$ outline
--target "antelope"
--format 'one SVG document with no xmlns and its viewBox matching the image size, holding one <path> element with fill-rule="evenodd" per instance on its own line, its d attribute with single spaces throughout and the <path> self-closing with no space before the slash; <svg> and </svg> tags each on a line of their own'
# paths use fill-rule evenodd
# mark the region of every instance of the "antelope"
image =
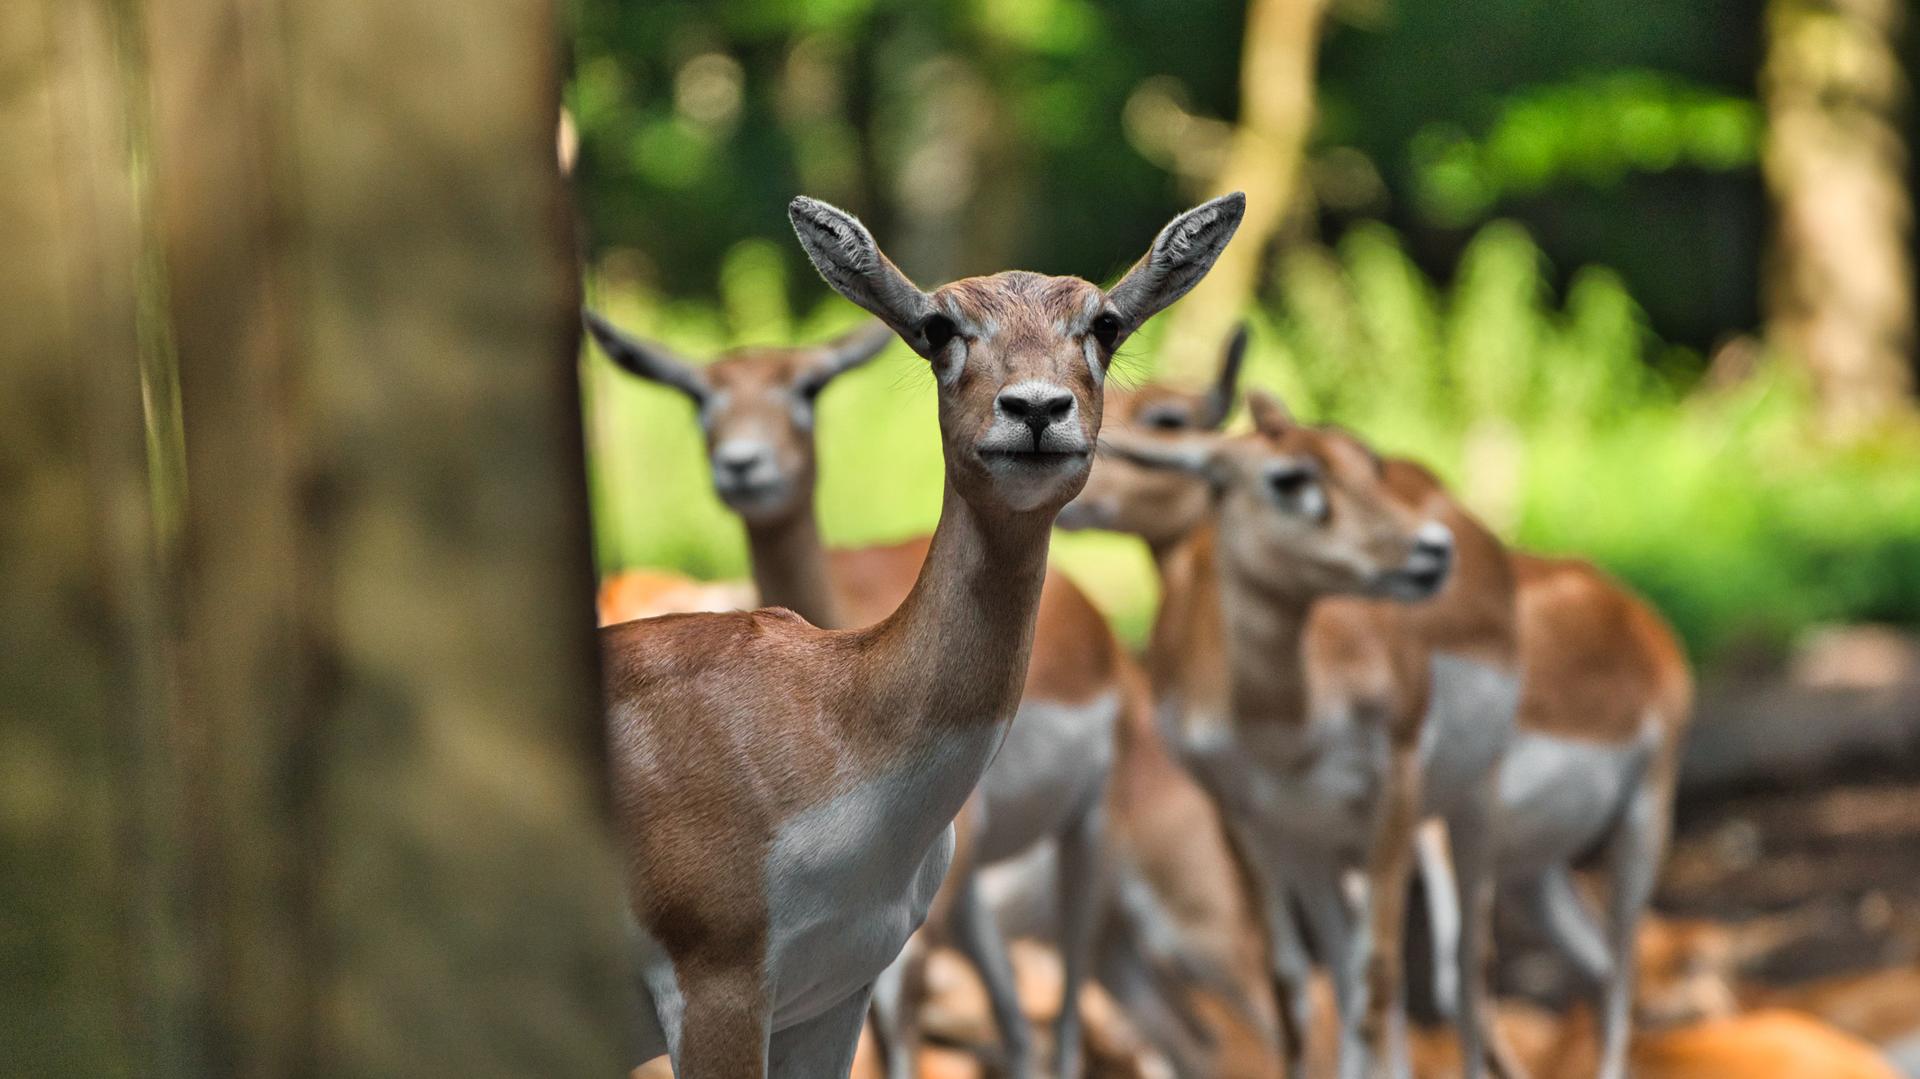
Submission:
<svg viewBox="0 0 1920 1079">
<path fill-rule="evenodd" d="M 833 288 L 892 327 L 933 369 L 946 475 L 940 517 L 912 590 L 892 614 L 864 630 L 821 630 L 789 610 L 670 615 L 600 630 L 616 823 L 624 844 L 639 984 L 638 1044 L 642 1060 L 667 1052 L 680 1079 L 847 1076 L 874 982 L 925 917 L 954 850 L 953 820 L 1007 734 L 1027 671 L 1053 517 L 1085 481 L 1101 417 L 1103 386 L 1115 347 L 1203 277 L 1235 231 L 1245 206 L 1238 193 L 1201 205 L 1168 223 L 1139 262 L 1108 292 L 1078 278 L 1008 272 L 924 291 L 906 279 L 853 216 L 810 198 L 795 198 L 788 213 L 809 260 Z"/>
<path fill-rule="evenodd" d="M 1087 970 L 1101 891 L 1098 866 L 1103 827 L 1102 797 L 1114 755 L 1115 728 L 1127 694 L 1121 680 L 1127 660 L 1102 615 L 1064 575 L 1048 569 L 1041 588 L 1032 656 L 1006 750 L 995 759 L 960 819 L 957 852 L 933 909 L 935 927 L 948 931 L 979 972 L 1002 1034 L 1010 1074 L 1027 1075 L 1033 1064 L 1032 1034 L 1020 1005 L 1004 938 L 976 886 L 975 865 L 1007 860 L 1047 840 L 1055 845 L 1066 872 L 1056 892 L 1065 975 L 1055 1027 L 1056 1067 L 1062 1075 L 1075 1075 L 1080 1038 L 1079 989 Z M 894 337 L 893 329 L 876 323 L 818 347 L 741 349 L 698 367 L 659 344 L 627 335 L 589 311 L 585 322 L 605 353 L 626 371 L 683 393 L 696 405 L 717 496 L 743 521 L 761 603 L 787 608 L 821 628 L 869 627 L 895 610 L 910 592 L 929 552 L 927 537 L 858 550 L 825 548 L 812 503 L 818 468 L 813 429 L 816 402 L 832 380 L 874 359 Z M 911 1075 L 927 942 L 917 936 L 875 988 L 875 1019 L 893 1076 Z"/>
<path fill-rule="evenodd" d="M 1131 698 L 1140 702 L 1124 719 L 1109 795 L 1108 815 L 1113 836 L 1117 916 L 1103 928 L 1096 951 L 1101 983 L 1132 1015 L 1142 1031 L 1165 1049 L 1182 1074 L 1232 1077 L 1272 1075 L 1276 1062 L 1271 1050 L 1272 1016 L 1261 953 L 1263 931 L 1218 807 L 1165 744 L 1154 719 L 1149 686 Z"/>
<path fill-rule="evenodd" d="M 1490 827 L 1498 763 L 1511 731 L 1519 683 L 1512 638 L 1512 584 L 1502 547 L 1422 469 L 1384 460 L 1344 431 L 1300 425 L 1264 393 L 1250 397 L 1256 433 L 1231 440 L 1212 435 L 1229 408 L 1243 336 L 1230 347 L 1226 375 L 1203 399 L 1149 386 L 1122 405 L 1148 431 L 1181 432 L 1173 437 L 1108 437 L 1111 456 L 1149 469 L 1112 469 L 1105 458 L 1069 513 L 1069 523 L 1137 530 L 1148 540 L 1167 586 L 1148 655 L 1164 728 L 1220 804 L 1260 897 L 1290 1069 L 1304 1067 L 1308 960 L 1290 905 L 1297 899 L 1336 983 L 1343 1074 L 1362 1074 L 1404 1062 L 1398 944 L 1415 827 L 1427 815 L 1454 820 L 1460 906 L 1470 913 L 1457 960 L 1463 974 L 1482 964 L 1491 903 Z M 1479 979 L 1471 979 L 1462 1008 L 1462 1038 L 1476 1042 L 1485 1002 Z"/>
<path fill-rule="evenodd" d="M 1108 903 L 1095 935 L 1093 966 L 1099 985 L 1179 1075 L 1231 1078 L 1272 1075 L 1275 1065 L 1260 928 L 1216 806 L 1165 745 L 1154 725 L 1149 687 L 1136 663 L 1125 670 L 1135 684 L 1119 729 L 1105 812 L 1110 846 L 1104 868 Z M 1050 941 L 1060 936 L 1051 903 L 1062 884 L 1053 846 L 1043 843 L 1021 858 L 994 866 L 982 875 L 982 888 L 1004 933 Z"/>
<path fill-rule="evenodd" d="M 1603 1076 L 1623 1075 L 1631 1026 L 1633 944 L 1664 850 L 1677 754 L 1690 710 L 1691 688 L 1683 653 L 1656 612 L 1589 564 L 1507 552 L 1513 583 L 1521 683 L 1515 731 L 1498 774 L 1497 840 L 1490 859 L 1497 880 L 1601 994 Z M 1063 526 L 1098 527 L 1138 534 L 1148 543 L 1174 604 L 1186 589 L 1180 543 L 1209 512 L 1202 483 L 1105 459 L 1059 518 Z M 1491 1030 L 1479 1030 L 1490 1011 L 1483 979 L 1485 944 L 1459 942 L 1461 931 L 1485 933 L 1484 914 L 1469 905 L 1465 922 L 1441 900 L 1470 882 L 1455 881 L 1444 851 L 1422 843 L 1420 865 L 1439 910 L 1434 914 L 1439 974 L 1453 973 L 1435 996 L 1462 994 L 1463 1047 L 1473 1073 L 1483 1066 L 1477 1052 L 1497 1052 Z M 1218 382 L 1203 396 L 1147 384 L 1130 395 L 1108 394 L 1109 425 L 1176 438 L 1196 429 L 1217 429 L 1227 416 L 1246 338 L 1243 329 L 1231 343 Z M 1614 885 L 1605 933 L 1573 883 L 1572 861 L 1597 844 L 1604 844 Z M 1154 655 L 1177 655 L 1192 642 L 1162 638 L 1157 626 Z M 1411 462 L 1388 460 L 1388 470 L 1411 472 Z M 1507 1053 L 1499 1067 L 1516 1071 Z M 1465 825 L 1449 828 L 1457 842 Z"/>
<path fill-rule="evenodd" d="M 1503 890 L 1599 993 L 1601 1079 L 1622 1079 L 1627 1073 L 1634 1000 L 1634 971 L 1638 931 L 1664 857 L 1681 742 L 1691 712 L 1692 682 L 1684 652 L 1657 611 L 1587 562 L 1513 552 L 1523 683 L 1516 736 L 1499 776 L 1500 817 L 1495 856 Z M 1574 861 L 1597 848 L 1610 890 L 1604 919 L 1596 918 L 1573 878 Z"/>
</svg>

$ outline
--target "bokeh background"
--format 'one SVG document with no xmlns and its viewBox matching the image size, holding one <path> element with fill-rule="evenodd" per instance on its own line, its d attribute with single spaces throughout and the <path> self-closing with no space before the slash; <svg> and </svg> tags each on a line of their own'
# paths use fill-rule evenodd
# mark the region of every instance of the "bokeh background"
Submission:
<svg viewBox="0 0 1920 1079">
<path fill-rule="evenodd" d="M 581 0 L 568 102 L 595 300 L 625 324 L 700 357 L 739 344 L 818 339 L 856 316 L 806 266 L 783 217 L 786 200 L 801 191 L 853 209 L 923 285 L 1012 266 L 1110 280 L 1173 212 L 1219 189 L 1245 187 L 1255 204 L 1233 279 L 1211 280 L 1123 352 L 1124 378 L 1204 379 L 1232 317 L 1253 323 L 1250 381 L 1279 390 L 1302 415 L 1351 424 L 1384 446 L 1428 460 L 1514 541 L 1594 557 L 1657 600 L 1702 663 L 1781 656 L 1809 627 L 1834 622 L 1920 623 L 1920 471 L 1915 466 L 1909 76 L 1915 55 L 1899 3 L 1459 3 L 1419 0 L 1092 3 L 1088 0 L 820 0 L 641 5 Z M 601 566 L 658 565 L 713 578 L 744 575 L 742 535 L 710 494 L 686 405 L 597 361 L 587 366 Z M 831 541 L 861 544 L 930 528 L 939 498 L 929 379 L 903 349 L 829 393 L 821 425 L 823 523 Z M 1061 555 L 1134 636 L 1150 616 L 1145 567 L 1114 545 L 1072 540 Z"/>
</svg>

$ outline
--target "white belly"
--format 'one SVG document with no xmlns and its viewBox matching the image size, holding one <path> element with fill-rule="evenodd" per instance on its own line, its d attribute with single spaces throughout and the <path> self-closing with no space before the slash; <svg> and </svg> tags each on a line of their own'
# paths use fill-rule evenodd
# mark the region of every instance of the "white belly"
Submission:
<svg viewBox="0 0 1920 1079">
<path fill-rule="evenodd" d="M 985 725 L 954 735 L 890 771 L 868 779 L 830 801 L 785 822 L 778 833 L 766 869 L 771 920 L 767 964 L 776 1031 L 814 1017 L 876 979 L 922 922 L 952 859 L 954 836 L 950 816 L 930 821 L 929 806 L 961 806 L 1007 728 Z"/>
<path fill-rule="evenodd" d="M 1275 841 L 1310 850 L 1356 854 L 1368 844 L 1388 757 L 1386 732 L 1379 724 L 1360 720 L 1344 708 L 1319 715 L 1305 729 L 1276 724 L 1265 728 L 1228 730 L 1225 726 L 1189 727 L 1180 744 L 1184 759 L 1229 811 Z"/>
<path fill-rule="evenodd" d="M 976 838 L 976 858 L 985 864 L 1021 855 L 1043 839 L 1059 834 L 1101 789 L 1113 764 L 1115 731 L 1121 702 L 1117 692 L 1110 692 L 1077 706 L 1023 699 L 1005 741 L 980 783 L 983 827 Z"/>
<path fill-rule="evenodd" d="M 1626 743 L 1595 743 L 1523 731 L 1516 736 L 1500 772 L 1499 860 L 1501 876 L 1519 876 L 1537 872 L 1549 864 L 1568 862 L 1592 845 L 1615 818 L 1651 757 L 1653 746 L 1650 737 Z"/>
<path fill-rule="evenodd" d="M 1423 809 L 1427 814 L 1448 814 L 1460 806 L 1498 766 L 1513 737 L 1521 683 L 1515 672 L 1441 653 L 1432 659 L 1432 698 L 1422 733 Z"/>
<path fill-rule="evenodd" d="M 850 873 L 844 860 L 830 856 L 815 860 L 809 872 L 784 884 L 777 895 L 768 975 L 774 1002 L 773 1026 L 777 1030 L 810 1020 L 868 985 L 897 957 L 909 937 L 923 922 L 953 856 L 954 832 L 950 823 L 900 886 L 883 867 L 873 866 L 864 873 Z"/>
<path fill-rule="evenodd" d="M 1059 940 L 1059 846 L 1049 838 L 1035 843 L 1024 853 L 983 868 L 976 877 L 980 894 L 994 914 L 995 923 L 1006 939 L 1029 938 L 1052 942 Z"/>
<path fill-rule="evenodd" d="M 772 1029 L 776 1031 L 810 1020 L 870 984 L 900 952 L 910 934 L 920 927 L 952 859 L 956 837 L 949 822 L 908 873 L 889 872 L 878 858 L 848 860 L 848 843 L 836 850 L 830 838 L 815 858 L 794 859 L 792 848 L 781 852 L 780 846 L 803 842 L 800 831 L 783 834 L 775 855 L 800 872 L 782 882 L 771 898 L 770 946 L 764 975 L 773 1001 Z M 683 1009 L 678 980 L 667 953 L 645 930 L 628 922 L 639 979 L 639 999 L 635 1025 L 636 1062 L 643 1063 L 668 1052 Z M 824 826 L 827 833 L 854 823 L 845 814 L 860 811 L 843 806 L 822 813 L 807 824 Z M 803 828 L 817 838 L 825 833 Z M 901 855 L 897 848 L 883 853 Z"/>
</svg>

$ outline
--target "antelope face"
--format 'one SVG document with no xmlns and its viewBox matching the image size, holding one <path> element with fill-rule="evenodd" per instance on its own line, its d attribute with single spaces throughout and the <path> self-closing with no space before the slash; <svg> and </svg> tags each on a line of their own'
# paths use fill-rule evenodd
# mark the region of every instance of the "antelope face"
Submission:
<svg viewBox="0 0 1920 1079">
<path fill-rule="evenodd" d="M 808 348 L 738 350 L 703 368 L 687 364 L 662 346 L 625 335 L 591 312 L 586 323 L 607 354 L 626 371 L 684 392 L 695 404 L 705 438 L 713 485 L 722 502 L 752 524 L 783 520 L 805 509 L 812 499 L 816 459 L 813 440 L 814 411 L 818 396 L 835 377 L 874 358 L 893 338 L 885 327 L 870 325 L 827 345 Z"/>
<path fill-rule="evenodd" d="M 1197 527 L 1211 510 L 1212 501 L 1207 483 L 1202 478 L 1174 470 L 1145 467 L 1111 456 L 1098 461 L 1080 493 L 1061 512 L 1057 522 L 1063 528 L 1119 531 L 1139 536 L 1157 550 L 1175 544 Z M 1109 390 L 1106 403 L 1107 425 L 1135 441 L 1151 440 L 1170 445 L 1195 434 L 1218 430 L 1232 410 L 1239 370 L 1248 338 L 1244 326 L 1232 337 L 1214 386 L 1205 392 L 1190 392 L 1150 383 L 1133 391 Z"/>
<path fill-rule="evenodd" d="M 1144 258 L 1108 292 L 1082 279 L 1015 272 L 965 279 L 927 294 L 890 263 L 858 220 L 817 200 L 795 198 L 789 213 L 802 245 L 828 284 L 878 316 L 930 363 L 938 385 L 939 413 L 949 483 L 968 503 L 1009 513 L 1057 512 L 1085 483 L 1101 419 L 1104 381 L 1115 350 L 1141 323 L 1190 289 L 1209 269 L 1239 224 L 1245 198 L 1231 194 L 1183 214 L 1163 229 Z"/>
<path fill-rule="evenodd" d="M 1059 507 L 1077 491 L 1087 476 L 1102 413 L 1102 388 L 1120 323 L 1103 291 L 1082 279 L 1013 272 L 955 282 L 936 291 L 920 330 L 940 385 L 939 411 L 950 481 L 969 500 L 995 502 L 1018 512 Z"/>
<path fill-rule="evenodd" d="M 1270 397 L 1252 394 L 1257 431 L 1238 437 L 1185 443 L 1173 450 L 1119 443 L 1114 452 L 1151 466 L 1172 467 L 1205 477 L 1214 489 L 1222 555 L 1234 573 L 1273 593 L 1302 599 L 1327 595 L 1365 595 L 1412 602 L 1429 598 L 1443 588 L 1453 564 L 1452 532 L 1426 508 L 1427 499 L 1410 500 L 1391 480 L 1384 461 L 1356 437 L 1337 429 L 1294 424 Z"/>
</svg>

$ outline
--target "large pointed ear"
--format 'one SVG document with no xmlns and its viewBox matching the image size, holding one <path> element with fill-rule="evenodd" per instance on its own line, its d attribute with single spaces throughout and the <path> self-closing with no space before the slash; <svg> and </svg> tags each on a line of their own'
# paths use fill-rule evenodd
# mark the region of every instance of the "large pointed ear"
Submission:
<svg viewBox="0 0 1920 1079">
<path fill-rule="evenodd" d="M 1220 436 L 1210 434 L 1194 435 L 1177 439 L 1145 438 L 1118 432 L 1110 432 L 1099 435 L 1098 449 L 1101 456 L 1123 460 L 1142 467 L 1160 470 L 1183 472 L 1218 483 L 1222 471 L 1217 465 Z"/>
<path fill-rule="evenodd" d="M 806 397 L 816 396 L 834 378 L 864 364 L 878 355 L 896 338 L 893 332 L 887 325 L 869 322 L 857 329 L 819 348 L 795 380 L 794 390 Z"/>
<path fill-rule="evenodd" d="M 1237 393 L 1238 380 L 1249 339 L 1249 326 L 1243 321 L 1237 328 L 1227 344 L 1221 367 L 1214 383 L 1206 395 L 1198 422 L 1200 426 L 1217 430 L 1223 425 L 1232 411 Z"/>
<path fill-rule="evenodd" d="M 932 353 L 920 329 L 932 309 L 932 301 L 881 252 L 868 230 L 852 215 L 823 202 L 802 196 L 793 199 L 789 207 L 789 217 L 804 251 L 827 283 L 846 298 L 877 316 L 924 356 Z"/>
<path fill-rule="evenodd" d="M 1257 430 L 1264 434 L 1275 436 L 1282 434 L 1296 424 L 1292 414 L 1276 395 L 1260 389 L 1250 389 L 1246 395 L 1250 412 Z"/>
<path fill-rule="evenodd" d="M 1236 192 L 1213 199 L 1174 218 L 1159 234 L 1146 254 L 1108 294 L 1122 321 L 1122 338 L 1194 287 L 1214 264 L 1239 226 L 1245 210 L 1245 194 Z"/>
<path fill-rule="evenodd" d="M 682 391 L 700 405 L 711 392 L 703 374 L 662 346 L 623 333 L 602 317 L 589 310 L 583 310 L 583 319 L 587 329 L 603 350 L 617 365 L 633 375 Z"/>
</svg>

